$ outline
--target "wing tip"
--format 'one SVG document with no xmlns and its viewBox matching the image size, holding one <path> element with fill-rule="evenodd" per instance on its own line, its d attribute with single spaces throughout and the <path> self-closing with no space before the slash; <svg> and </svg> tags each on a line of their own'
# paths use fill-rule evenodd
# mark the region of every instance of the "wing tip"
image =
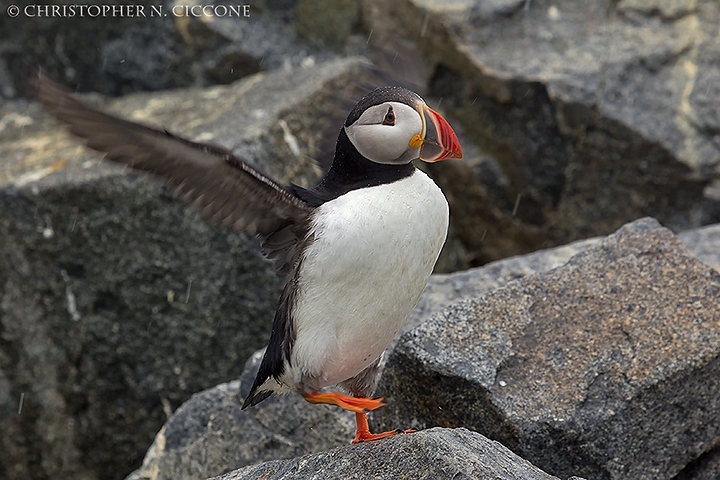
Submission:
<svg viewBox="0 0 720 480">
<path fill-rule="evenodd" d="M 273 392 L 268 390 L 258 391 L 256 389 L 252 389 L 245 400 L 240 409 L 243 410 L 256 405 L 271 396 Z"/>
</svg>

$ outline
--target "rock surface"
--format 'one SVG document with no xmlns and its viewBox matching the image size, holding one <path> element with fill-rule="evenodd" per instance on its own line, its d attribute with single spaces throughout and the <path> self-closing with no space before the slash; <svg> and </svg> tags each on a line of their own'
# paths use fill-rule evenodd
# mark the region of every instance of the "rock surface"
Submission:
<svg viewBox="0 0 720 480">
<path fill-rule="evenodd" d="M 19 94 L 28 95 L 27 80 L 40 66 L 54 77 L 83 91 L 94 91 L 109 95 L 119 95 L 139 91 L 225 84 L 259 71 L 285 69 L 333 57 L 333 53 L 319 50 L 296 35 L 293 28 L 279 19 L 268 9 L 260 8 L 253 2 L 248 16 L 236 5 L 217 3 L 218 11 L 187 11 L 194 6 L 213 6 L 205 2 L 190 0 L 180 3 L 173 1 L 138 1 L 125 7 L 124 14 L 81 15 L 77 6 L 75 14 L 45 15 L 31 3 L 26 16 L 24 5 L 16 18 L 4 14 L 13 2 L 2 0 L 0 4 L 0 45 L 0 59 L 7 63 L 10 70 L 9 83 L 0 90 L 0 94 L 11 98 Z"/>
<path fill-rule="evenodd" d="M 559 476 L 578 474 L 591 478 L 670 478 L 720 441 L 720 422 L 717 416 L 720 387 L 720 312 L 717 299 L 720 294 L 720 274 L 688 255 L 680 241 L 654 221 L 646 219 L 631 224 L 572 258 L 565 266 L 546 273 L 528 276 L 478 299 L 472 297 L 456 303 L 402 337 L 387 364 L 377 394 L 388 399 L 389 406 L 378 411 L 374 422 L 380 426 L 465 426 L 494 438 L 546 471 Z"/>
<path fill-rule="evenodd" d="M 38 110 L 16 102 L 4 107 L 0 144 L 0 227 L 0 418 L 0 475 L 4 478 L 121 478 L 142 460 L 145 449 L 170 413 L 192 394 L 238 376 L 246 359 L 266 342 L 282 282 L 261 257 L 255 240 L 208 225 L 192 210 L 177 202 L 159 182 L 128 174 L 118 167 L 99 162 L 100 155 L 84 149 Z M 105 105 L 108 109 L 134 120 L 163 125 L 175 133 L 236 148 L 236 152 L 282 181 L 312 182 L 320 172 L 311 160 L 312 147 L 327 126 L 323 113 L 334 95 L 342 93 L 350 78 L 361 78 L 364 65 L 359 59 L 348 59 L 288 73 L 260 74 L 228 87 L 129 96 Z"/>
<path fill-rule="evenodd" d="M 499 480 L 547 480 L 556 479 L 514 454 L 500 443 L 489 440 L 481 435 L 464 429 L 432 429 L 408 435 L 400 435 L 377 442 L 347 446 L 316 454 L 283 461 L 275 461 L 243 468 L 219 477 L 214 480 L 300 479 L 329 478 L 358 479 L 384 479 L 411 478 L 416 479 L 466 479 L 491 478 Z"/>
<path fill-rule="evenodd" d="M 717 447 L 712 450 L 704 454 L 684 468 L 673 480 L 715 480 L 720 478 L 720 447 Z"/>
<path fill-rule="evenodd" d="M 354 416 L 337 408 L 309 404 L 298 395 L 281 397 L 273 396 L 258 406 L 243 411 L 240 407 L 253 382 L 264 351 L 260 350 L 250 357 L 240 380 L 221 385 L 195 395 L 174 413 L 157 436 L 144 461 L 142 467 L 129 476 L 127 480 L 192 480 L 214 476 L 245 466 L 271 460 L 286 459 L 326 450 L 348 444 L 354 434 Z"/>
<path fill-rule="evenodd" d="M 720 272 L 720 224 L 716 224 L 692 230 L 681 232 L 678 236 L 690 253 L 702 262 Z"/>
<path fill-rule="evenodd" d="M 373 0 L 363 3 L 363 17 L 377 44 L 401 31 L 418 42 L 433 72 L 429 91 L 466 129 L 470 139 L 498 161 L 509 181 L 506 195 L 512 200 L 487 207 L 484 193 L 470 177 L 480 180 L 473 157 L 451 169 L 436 168 L 437 178 L 454 198 L 450 210 L 477 212 L 478 219 L 468 216 L 452 224 L 476 263 L 491 260 L 498 245 L 481 241 L 483 236 L 501 233 L 515 243 L 518 253 L 611 232 L 626 222 L 649 214 L 676 231 L 720 221 L 720 150 L 716 133 L 720 125 L 716 107 L 720 93 L 717 32 L 720 7 L 714 0 L 692 2 L 628 1 L 586 4 L 569 0 L 554 0 L 478 2 L 473 0 Z"/>
<path fill-rule="evenodd" d="M 435 274 L 431 277 L 425 290 L 402 332 L 406 332 L 451 305 L 469 298 L 480 298 L 514 280 L 536 273 L 544 272 L 562 266 L 573 256 L 597 244 L 603 237 L 597 237 L 571 243 L 563 246 L 539 251 L 525 255 L 512 257 L 490 263 L 484 266 L 448 274 Z M 693 257 L 720 272 L 720 223 L 679 233 L 678 237 Z"/>
</svg>

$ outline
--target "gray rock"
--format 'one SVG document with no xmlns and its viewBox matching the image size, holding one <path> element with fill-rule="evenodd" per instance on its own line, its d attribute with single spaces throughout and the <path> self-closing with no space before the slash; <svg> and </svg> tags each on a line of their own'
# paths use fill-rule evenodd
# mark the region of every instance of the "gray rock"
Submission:
<svg viewBox="0 0 720 480">
<path fill-rule="evenodd" d="M 720 121 L 716 107 L 720 93 L 716 28 L 720 18 L 720 6 L 713 0 L 693 2 L 635 1 L 588 5 L 571 1 L 536 1 L 411 0 L 400 3 L 387 0 L 363 1 L 363 20 L 378 42 L 400 32 L 418 41 L 433 71 L 429 94 L 442 100 L 442 107 L 465 127 L 469 136 L 501 165 L 508 178 L 512 205 L 496 203 L 479 218 L 496 217 L 501 221 L 478 229 L 468 228 L 472 220 L 452 223 L 472 256 L 482 262 L 498 258 L 495 244 L 484 247 L 479 238 L 500 228 L 519 252 L 612 232 L 623 223 L 650 214 L 677 232 L 720 221 L 720 196 L 716 195 L 720 166 L 717 132 Z M 488 207 L 474 182 L 447 179 L 446 188 L 451 197 L 451 210 L 481 212 Z M 472 172 L 474 159 L 460 162 L 466 179 Z M 452 169 L 438 170 L 439 174 L 456 175 Z"/>
<path fill-rule="evenodd" d="M 678 236 L 688 249 L 688 252 L 704 263 L 714 268 L 715 270 L 720 271 L 720 224 L 717 224 L 697 229 L 681 232 Z"/>
<path fill-rule="evenodd" d="M 496 160 L 476 147 L 471 140 L 472 136 L 464 134 L 458 127 L 460 141 L 463 148 L 463 159 L 427 165 L 426 170 L 446 194 L 451 208 L 451 227 L 462 250 L 456 247 L 453 251 L 459 251 L 458 268 L 439 270 L 445 272 L 450 272 L 486 264 L 492 261 L 530 252 L 549 246 L 549 242 L 539 227 L 531 225 L 512 215 L 517 198 L 512 194 L 510 181 Z"/>
<path fill-rule="evenodd" d="M 547 480 L 556 479 L 514 454 L 500 443 L 489 440 L 481 435 L 462 428 L 451 430 L 438 428 L 406 435 L 399 435 L 380 441 L 343 447 L 320 453 L 283 461 L 274 461 L 243 468 L 219 477 L 214 480 L 303 479 L 330 478 L 357 479 L 393 479 L 402 478 L 425 479 L 466 479 L 491 478 L 501 480 Z"/>
<path fill-rule="evenodd" d="M 26 16 L 22 7 L 18 18 L 0 17 L 0 60 L 8 63 L 11 80 L 25 96 L 30 94 L 26 82 L 40 66 L 53 77 L 81 91 L 94 91 L 109 95 L 120 95 L 133 92 L 228 83 L 261 70 L 287 69 L 311 62 L 329 59 L 333 54 L 313 47 L 296 35 L 293 29 L 262 8 L 250 5 L 249 16 L 234 2 L 217 2 L 213 4 L 192 0 L 179 3 L 173 0 L 160 1 L 141 1 L 125 7 L 121 14 L 109 12 L 89 18 L 88 10 L 74 5 L 74 15 L 68 8 L 59 15 Z M 198 9 L 188 15 L 185 10 L 195 6 L 213 7 L 214 15 L 202 15 Z M 16 96 L 11 83 L 0 94 Z M 0 8 L 4 13 L 12 2 L 1 1 Z M 34 5 L 30 5 L 29 15 L 40 12 Z"/>
<path fill-rule="evenodd" d="M 720 476 L 720 448 L 717 447 L 705 453 L 685 467 L 680 473 L 673 478 L 673 480 L 717 480 Z"/>
<path fill-rule="evenodd" d="M 435 314 L 440 312 L 446 307 L 468 298 L 478 298 L 505 285 L 509 282 L 535 273 L 547 271 L 565 264 L 572 256 L 587 249 L 599 242 L 599 237 L 576 242 L 560 247 L 544 250 L 521 256 L 513 257 L 489 263 L 485 266 L 449 274 L 436 274 L 431 277 L 419 301 L 403 331 L 407 331 Z"/>
<path fill-rule="evenodd" d="M 197 58 L 198 68 L 207 78 L 204 83 L 225 82 L 259 70 L 273 70 L 295 68 L 333 59 L 334 54 L 315 47 L 298 36 L 292 26 L 278 19 L 274 11 L 258 9 L 251 5 L 251 16 L 247 18 L 235 18 L 231 16 L 215 16 L 207 18 L 188 18 L 187 22 L 178 24 L 178 29 L 187 43 L 194 44 L 199 43 L 203 54 Z M 204 45 L 208 38 L 217 38 L 222 48 L 210 48 Z"/>
<path fill-rule="evenodd" d="M 720 441 L 720 423 L 716 414 L 720 406 L 720 334 L 714 323 L 720 315 L 717 299 L 720 294 L 720 274 L 690 256 L 677 238 L 651 220 L 638 220 L 572 258 L 566 265 L 546 273 L 530 275 L 484 296 L 457 302 L 402 337 L 388 361 L 377 394 L 386 398 L 389 405 L 375 413 L 375 428 L 394 427 L 464 426 L 490 436 L 545 470 L 561 477 L 577 474 L 592 478 L 670 478 Z"/>
<path fill-rule="evenodd" d="M 83 59 L 83 65 L 73 61 L 72 68 L 79 70 L 75 75 L 68 75 L 63 72 L 52 72 L 56 78 L 73 87 L 78 85 L 81 91 L 93 90 L 106 95 L 123 95 L 138 91 L 155 91 L 164 89 L 203 85 L 203 77 L 201 73 L 201 60 L 209 49 L 217 50 L 227 42 L 217 36 L 205 35 L 210 39 L 203 47 L 190 45 L 178 31 L 178 25 L 182 21 L 170 14 L 163 16 L 152 14 L 150 6 L 146 6 L 148 18 L 128 24 L 120 33 L 100 39 L 88 32 L 85 40 L 95 44 L 97 51 L 92 57 Z M 162 9 L 167 9 L 171 6 L 167 2 Z M 108 18 L 106 22 L 113 23 L 113 18 Z"/>
<path fill-rule="evenodd" d="M 8 99 L 16 97 L 16 90 L 4 59 L 0 56 L 0 102 L 2 102 L 4 98 Z"/>
<path fill-rule="evenodd" d="M 428 319 L 448 306 L 468 298 L 479 298 L 490 292 L 499 288 L 511 281 L 536 273 L 544 272 L 564 265 L 571 257 L 597 244 L 603 237 L 597 237 L 571 243 L 563 246 L 496 261 L 479 267 L 449 274 L 436 274 L 432 275 L 417 305 L 402 332 L 409 331 L 423 321 Z M 720 223 L 679 233 L 678 237 L 683 243 L 690 254 L 702 262 L 720 272 Z"/>
<path fill-rule="evenodd" d="M 171 19 L 145 17 L 133 15 L 119 16 L 100 15 L 91 19 L 87 16 L 81 17 L 78 11 L 72 16 L 67 10 L 61 15 L 38 15 L 38 7 L 50 6 L 50 4 L 23 4 L 9 0 L 0 0 L 0 11 L 4 12 L 0 20 L 0 54 L 7 63 L 12 82 L 22 95 L 29 94 L 27 81 L 37 70 L 40 65 L 56 78 L 61 78 L 78 85 L 84 90 L 101 90 L 108 85 L 102 74 L 102 45 L 111 40 L 122 36 L 124 32 L 149 23 L 160 32 L 158 26 Z M 12 18 L 6 14 L 8 8 L 15 4 L 20 7 L 19 16 Z M 148 9 L 159 2 L 147 1 L 133 2 Z M 25 7 L 29 7 L 28 16 L 24 12 Z"/>
<path fill-rule="evenodd" d="M 282 282 L 261 257 L 254 239 L 208 225 L 192 210 L 177 202 L 159 182 L 149 181 L 99 161 L 100 156 L 83 148 L 34 107 L 18 100 L 4 105 L 0 133 L 0 266 L 0 318 L 3 340 L 0 344 L 0 475 L 8 479 L 59 477 L 71 479 L 122 478 L 137 465 L 166 417 L 192 394 L 238 376 L 246 359 L 266 342 Z M 364 63 L 350 58 L 306 69 L 254 76 L 227 87 L 129 96 L 106 104 L 107 109 L 138 121 L 163 125 L 175 133 L 228 146 L 281 181 L 313 182 L 320 173 L 310 158 L 312 147 L 327 129 L 325 114 L 335 95 L 342 95 L 351 79 L 362 78 Z"/>
<path fill-rule="evenodd" d="M 319 45 L 327 45 L 338 49 L 342 47 L 359 20 L 360 6 L 358 0 L 339 0 L 330 3 L 316 0 L 299 0 L 296 9 L 297 32 L 313 43 Z"/>
<path fill-rule="evenodd" d="M 195 395 L 173 414 L 157 436 L 140 469 L 133 473 L 127 480 L 151 479 L 156 480 L 192 480 L 218 475 L 245 466 L 271 460 L 292 458 L 348 444 L 354 435 L 354 416 L 335 407 L 312 405 L 304 401 L 299 395 L 273 396 L 258 406 L 242 411 L 240 407 L 253 382 L 264 350 L 255 353 L 248 361 L 240 380 L 218 386 Z"/>
</svg>

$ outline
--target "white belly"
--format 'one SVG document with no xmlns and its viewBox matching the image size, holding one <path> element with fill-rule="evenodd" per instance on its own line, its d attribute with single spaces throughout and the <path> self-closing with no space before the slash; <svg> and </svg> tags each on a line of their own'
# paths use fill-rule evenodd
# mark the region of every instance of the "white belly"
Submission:
<svg viewBox="0 0 720 480">
<path fill-rule="evenodd" d="M 315 240 L 306 252 L 300 272 L 299 284 L 303 286 L 298 293 L 294 314 L 296 334 L 292 355 L 292 366 L 287 373 L 296 385 L 302 376 L 311 376 L 313 389 L 333 385 L 355 376 L 381 355 L 408 317 L 425 287 L 446 237 L 449 217 L 447 202 L 439 188 L 422 172 L 417 169 L 413 175 L 394 183 L 352 191 L 319 207 L 313 231 Z"/>
</svg>

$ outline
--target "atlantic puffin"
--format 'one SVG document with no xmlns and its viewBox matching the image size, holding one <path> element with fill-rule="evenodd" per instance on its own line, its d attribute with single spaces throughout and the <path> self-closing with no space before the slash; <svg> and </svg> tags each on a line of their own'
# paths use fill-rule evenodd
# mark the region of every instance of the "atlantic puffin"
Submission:
<svg viewBox="0 0 720 480">
<path fill-rule="evenodd" d="M 241 408 L 252 407 L 275 393 L 298 392 L 309 403 L 335 405 L 356 414 L 357 431 L 352 443 L 375 440 L 403 432 L 398 430 L 372 434 L 365 414 L 384 405 L 381 398 L 371 398 L 379 376 L 381 356 L 414 308 L 430 276 L 446 238 L 449 218 L 448 204 L 441 190 L 427 175 L 413 165 L 412 160 L 434 162 L 462 156 L 460 144 L 448 122 L 415 93 L 400 87 L 381 87 L 365 95 L 350 112 L 339 133 L 333 161 L 327 173 L 313 189 L 279 183 L 221 147 L 191 141 L 162 130 L 123 120 L 85 105 L 41 72 L 36 82 L 37 100 L 54 116 L 67 124 L 71 132 L 84 139 L 88 147 L 105 153 L 107 159 L 162 177 L 186 201 L 194 205 L 211 221 L 238 230 L 244 230 L 260 238 L 262 252 L 287 279 L 275 315 L 269 342 L 254 383 Z M 337 385 L 348 394 L 324 389 Z"/>
</svg>

